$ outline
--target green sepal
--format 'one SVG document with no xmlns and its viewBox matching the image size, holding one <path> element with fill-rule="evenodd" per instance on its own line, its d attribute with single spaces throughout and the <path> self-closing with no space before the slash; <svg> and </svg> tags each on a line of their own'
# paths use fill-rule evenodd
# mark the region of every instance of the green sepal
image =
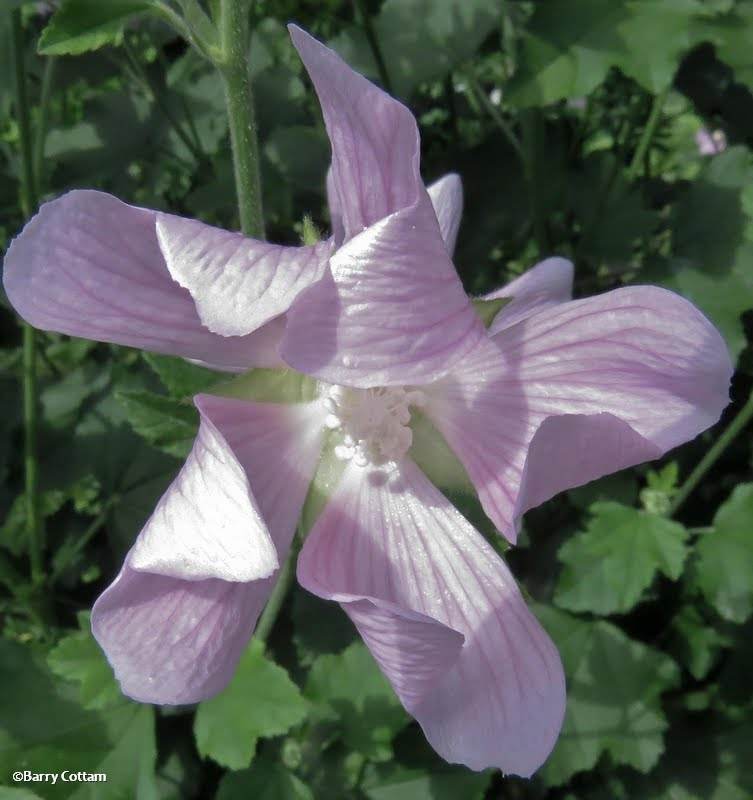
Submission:
<svg viewBox="0 0 753 800">
<path fill-rule="evenodd" d="M 490 327 L 493 321 L 502 308 L 510 302 L 513 298 L 509 297 L 502 297 L 493 299 L 472 298 L 471 302 L 475 311 L 480 318 L 487 329 Z"/>
<path fill-rule="evenodd" d="M 413 434 L 413 441 L 409 454 L 434 484 L 441 489 L 475 495 L 475 489 L 464 467 L 447 443 L 443 436 L 426 415 L 414 407 L 412 411 L 411 427 Z"/>
<path fill-rule="evenodd" d="M 313 401 L 317 395 L 317 382 L 305 375 L 289 369 L 277 369 L 259 368 L 239 375 L 227 381 L 220 382 L 208 389 L 207 393 L 219 396 L 239 399 L 256 402 L 283 403 L 303 403 Z"/>
</svg>

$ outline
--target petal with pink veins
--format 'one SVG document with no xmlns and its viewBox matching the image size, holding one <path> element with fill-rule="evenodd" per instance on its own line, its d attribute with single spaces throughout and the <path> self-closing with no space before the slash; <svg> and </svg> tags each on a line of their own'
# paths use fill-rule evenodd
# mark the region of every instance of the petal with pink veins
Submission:
<svg viewBox="0 0 753 800">
<path fill-rule="evenodd" d="M 461 178 L 456 174 L 451 173 L 444 176 L 426 188 L 427 190 L 436 214 L 441 232 L 449 255 L 452 256 L 454 251 L 463 210 L 463 194 Z"/>
<path fill-rule="evenodd" d="M 11 304 L 28 323 L 45 330 L 195 359 L 217 368 L 237 371 L 256 366 L 274 367 L 280 364 L 277 348 L 281 329 L 276 327 L 246 336 L 223 337 L 210 332 L 202 323 L 190 294 L 172 279 L 159 246 L 155 229 L 157 212 L 127 205 L 111 195 L 91 190 L 75 190 L 43 205 L 12 243 L 4 259 L 3 283 Z"/>
<path fill-rule="evenodd" d="M 320 282 L 303 291 L 291 308 L 281 348 L 282 357 L 291 367 L 331 383 L 361 387 L 423 384 L 438 379 L 468 354 L 487 334 L 463 289 L 438 231 L 437 219 L 427 199 L 426 204 L 391 215 L 349 240 L 330 260 L 330 270 Z"/>
<path fill-rule="evenodd" d="M 399 210 L 414 205 L 425 192 L 420 173 L 420 146 L 418 130 L 414 117 L 406 107 L 350 68 L 337 54 L 292 23 L 288 27 L 293 42 L 316 89 L 332 149 L 332 160 L 330 180 L 330 204 L 339 212 L 345 241 L 374 223 Z"/>
<path fill-rule="evenodd" d="M 348 466 L 327 506 L 307 538 L 299 558 L 298 577 L 303 586 L 319 596 L 340 601 L 408 711 L 419 721 L 430 743 L 444 759 L 479 770 L 490 766 L 527 777 L 548 757 L 560 730 L 565 706 L 564 674 L 556 648 L 528 609 L 506 565 L 486 541 L 432 485 L 410 459 L 406 459 L 392 472 Z"/>
<path fill-rule="evenodd" d="M 519 519 L 525 511 L 556 494 L 612 472 L 654 458 L 691 439 L 715 423 L 727 404 L 732 367 L 724 341 L 710 322 L 687 300 L 663 289 L 638 286 L 546 308 L 505 329 L 483 344 L 450 376 L 427 389 L 427 412 L 465 467 L 487 514 L 510 541 L 515 541 Z"/>
<path fill-rule="evenodd" d="M 292 302 L 302 289 L 321 278 L 333 247 L 333 241 L 324 241 L 312 246 L 287 247 L 251 239 L 243 235 L 206 225 L 200 221 L 159 213 L 156 222 L 157 238 L 170 274 L 176 282 L 190 292 L 203 325 L 213 332 L 225 337 L 247 335 L 288 310 Z"/>
<path fill-rule="evenodd" d="M 572 262 L 560 257 L 551 257 L 539 263 L 503 287 L 485 295 L 483 299 L 488 300 L 503 298 L 511 299 L 495 317 L 489 329 L 490 334 L 495 334 L 533 314 L 568 301 L 572 298 L 574 270 Z"/>
<path fill-rule="evenodd" d="M 338 55 L 292 24 L 289 31 L 319 96 L 332 148 L 332 163 L 328 180 L 328 195 L 337 239 L 345 242 L 330 259 L 330 273 L 300 294 L 291 309 L 281 350 L 284 360 L 296 369 L 332 383 L 362 387 L 400 385 L 434 380 L 463 358 L 485 332 L 464 291 L 445 246 L 439 222 L 419 173 L 420 147 L 416 122 L 408 109 L 349 68 Z M 443 213 L 448 235 L 452 235 L 451 212 Z M 457 199 L 451 178 L 443 192 Z"/>
<path fill-rule="evenodd" d="M 318 402 L 296 405 L 255 404 L 239 400 L 203 395 L 196 398 L 204 422 L 190 463 L 171 486 L 126 559 L 119 576 L 97 601 L 92 612 L 92 630 L 112 665 L 124 693 L 142 702 L 180 704 L 197 702 L 221 690 L 230 679 L 278 574 L 260 566 L 263 553 L 269 565 L 269 542 L 259 533 L 263 524 L 268 530 L 275 564 L 284 562 L 321 449 L 324 410 Z M 243 481 L 239 468 L 247 478 L 247 499 L 240 497 Z M 259 548 L 249 556 L 244 550 L 246 545 Z"/>
</svg>

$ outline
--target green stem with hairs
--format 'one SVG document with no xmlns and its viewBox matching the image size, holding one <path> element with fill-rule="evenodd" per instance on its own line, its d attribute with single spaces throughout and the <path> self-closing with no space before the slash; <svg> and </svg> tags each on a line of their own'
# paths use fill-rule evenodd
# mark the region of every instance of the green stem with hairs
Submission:
<svg viewBox="0 0 753 800">
<path fill-rule="evenodd" d="M 26 534 L 32 584 L 38 586 L 43 580 L 42 554 L 43 548 L 38 501 L 37 450 L 37 406 L 36 335 L 33 327 L 23 324 L 23 398 Z M 10 44 L 14 67 L 15 108 L 19 130 L 21 169 L 20 202 L 22 212 L 27 219 L 37 207 L 36 183 L 34 175 L 31 125 L 24 66 L 24 43 L 20 12 L 17 8 L 11 14 Z"/>
<path fill-rule="evenodd" d="M 249 0 L 222 0 L 220 4 L 220 17 L 219 22 L 222 56 L 215 62 L 223 80 L 230 133 L 238 207 L 242 232 L 256 238 L 264 238 L 265 232 L 262 205 L 258 139 L 251 85 L 248 73 L 247 52 L 249 37 Z"/>
<path fill-rule="evenodd" d="M 678 490 L 673 499 L 669 511 L 669 515 L 673 516 L 685 502 L 689 496 L 698 485 L 708 471 L 716 462 L 728 447 L 753 418 L 753 393 L 752 391 L 745 404 L 737 415 L 719 437 L 715 443 L 707 452 Z"/>
</svg>

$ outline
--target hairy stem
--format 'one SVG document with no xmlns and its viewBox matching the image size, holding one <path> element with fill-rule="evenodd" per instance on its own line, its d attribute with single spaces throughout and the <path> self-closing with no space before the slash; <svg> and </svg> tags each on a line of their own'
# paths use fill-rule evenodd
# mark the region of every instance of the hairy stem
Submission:
<svg viewBox="0 0 753 800">
<path fill-rule="evenodd" d="M 247 63 L 247 51 L 249 35 L 249 0 L 222 0 L 220 7 L 220 34 L 222 57 L 217 65 L 223 79 L 230 132 L 236 191 L 242 233 L 258 238 L 265 236 L 262 205 L 258 140 L 252 92 Z"/>
<path fill-rule="evenodd" d="M 26 534 L 32 583 L 37 586 L 43 581 L 42 558 L 43 547 L 38 504 L 37 447 L 37 409 L 36 336 L 33 327 L 23 324 L 23 397 Z M 34 179 L 31 125 L 24 66 L 23 33 L 19 9 L 11 12 L 11 50 L 13 58 L 16 115 L 19 128 L 21 167 L 20 201 L 23 214 L 28 218 L 37 206 L 36 188 Z"/>
<path fill-rule="evenodd" d="M 753 391 L 741 410 L 719 437 L 715 443 L 707 452 L 678 490 L 670 506 L 669 515 L 673 516 L 684 503 L 709 470 L 750 421 L 753 417 Z"/>
</svg>

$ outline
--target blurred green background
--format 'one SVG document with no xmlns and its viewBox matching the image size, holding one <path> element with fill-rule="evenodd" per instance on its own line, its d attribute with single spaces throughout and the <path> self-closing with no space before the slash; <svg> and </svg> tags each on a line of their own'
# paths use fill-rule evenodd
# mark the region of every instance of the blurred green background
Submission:
<svg viewBox="0 0 753 800">
<path fill-rule="evenodd" d="M 41 332 L 37 337 L 39 482 L 44 531 L 43 576 L 32 583 L 25 532 L 21 328 L 4 295 L 0 303 L 0 798 L 141 798 L 450 800 L 454 798 L 740 800 L 753 797 L 753 481 L 750 429 L 741 427 L 696 482 L 687 478 L 745 406 L 753 381 L 753 3 L 746 0 L 369 0 L 255 0 L 249 58 L 260 130 L 267 238 L 288 244 L 300 240 L 304 216 L 328 231 L 324 189 L 329 147 L 315 96 L 284 29 L 293 20 L 339 51 L 349 63 L 405 101 L 419 119 L 426 182 L 454 170 L 462 175 L 467 201 L 455 260 L 469 294 L 493 289 L 550 254 L 566 255 L 576 263 L 576 296 L 637 282 L 665 285 L 693 300 L 722 330 L 737 365 L 730 406 L 718 426 L 662 460 L 563 494 L 527 515 L 521 545 L 506 556 L 561 651 L 569 682 L 569 707 L 562 736 L 550 760 L 530 782 L 447 765 L 432 753 L 340 611 L 295 588 L 263 652 L 250 648 L 226 693 L 195 708 L 158 709 L 124 700 L 88 630 L 87 609 L 117 572 L 123 556 L 189 449 L 198 421 L 186 397 L 206 384 L 207 375 L 176 360 Z M 134 204 L 169 210 L 230 228 L 238 225 L 222 87 L 214 69 L 135 0 L 0 1 L 0 244 L 3 250 L 24 222 L 11 11 L 19 13 L 22 69 L 32 124 L 34 180 L 41 200 L 77 187 L 100 187 Z M 107 784 L 14 785 L 11 773 L 23 769 L 107 771 Z M 500 541 L 474 501 L 462 499 L 462 510 L 499 548 Z"/>
</svg>

